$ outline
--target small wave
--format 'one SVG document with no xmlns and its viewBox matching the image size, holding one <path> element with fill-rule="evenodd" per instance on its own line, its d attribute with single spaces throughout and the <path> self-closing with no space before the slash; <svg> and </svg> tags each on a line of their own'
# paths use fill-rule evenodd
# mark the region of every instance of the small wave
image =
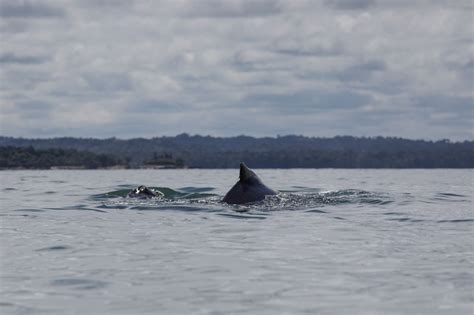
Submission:
<svg viewBox="0 0 474 315">
<path fill-rule="evenodd" d="M 57 246 L 52 246 L 38 249 L 35 251 L 52 251 L 67 250 L 72 248 L 72 247 L 65 245 L 55 245 Z"/>
<path fill-rule="evenodd" d="M 45 212 L 45 210 L 41 209 L 30 209 L 26 208 L 28 209 L 16 209 L 12 211 L 25 212 Z"/>
<path fill-rule="evenodd" d="M 59 278 L 61 279 L 57 279 L 50 281 L 51 285 L 56 286 L 66 286 L 71 287 L 75 289 L 79 289 L 84 290 L 94 289 L 106 287 L 108 283 L 104 281 L 86 279 L 70 278 Z"/>
<path fill-rule="evenodd" d="M 25 314 L 44 313 L 48 313 L 48 311 L 30 307 L 25 306 L 8 302 L 0 302 L 0 307 L 8 310 L 14 312 L 11 314 Z"/>
<path fill-rule="evenodd" d="M 306 210 L 306 212 L 317 213 L 327 213 L 327 211 L 320 210 L 316 209 L 312 209 L 310 210 Z"/>
<path fill-rule="evenodd" d="M 212 212 L 212 210 L 205 207 L 198 207 L 185 204 L 181 205 L 177 204 L 169 204 L 165 205 L 152 205 L 146 206 L 144 205 L 140 206 L 136 206 L 130 207 L 130 209 L 135 210 L 140 210 L 144 211 L 149 210 L 166 210 L 183 211 L 187 211 L 191 212 L 200 211 Z"/>
<path fill-rule="evenodd" d="M 126 197 L 126 196 L 130 191 L 130 189 L 119 189 L 121 190 L 117 190 L 105 193 L 93 195 L 93 196 L 90 197 L 95 200 L 101 200 L 115 198 L 122 197 Z"/>
<path fill-rule="evenodd" d="M 185 187 L 179 188 L 179 191 L 191 193 L 194 193 L 207 192 L 215 190 L 215 188 L 213 187 L 198 187 L 189 186 Z"/>
<path fill-rule="evenodd" d="M 385 220 L 389 221 L 406 222 L 417 223 L 421 222 L 425 222 L 427 220 L 419 219 L 415 219 L 407 217 L 403 217 L 399 218 L 388 218 Z"/>
<path fill-rule="evenodd" d="M 205 212 L 211 212 L 222 211 L 223 209 L 220 199 L 180 199 L 176 200 L 154 199 L 155 198 L 147 199 L 141 199 L 124 198 L 116 200 L 111 200 L 106 202 L 99 207 L 103 209 L 126 209 L 144 211 L 164 211 L 169 210 L 194 212 L 198 211 Z"/>
<path fill-rule="evenodd" d="M 429 223 L 427 222 L 434 223 L 467 223 L 474 222 L 474 219 L 448 219 L 438 220 L 420 219 L 412 218 L 404 216 L 405 217 L 393 218 L 388 218 L 385 220 L 390 221 L 402 222 L 413 223 L 423 223 L 421 222 Z"/>
<path fill-rule="evenodd" d="M 45 208 L 43 208 L 47 210 L 60 211 L 76 210 L 79 211 L 90 211 L 102 213 L 106 213 L 106 211 L 97 209 L 96 208 L 92 208 L 86 205 L 73 205 L 75 206 L 70 206 L 55 208 L 56 207 Z"/>
<path fill-rule="evenodd" d="M 470 202 L 469 197 L 465 195 L 458 194 L 452 193 L 439 192 L 434 195 L 435 196 L 429 199 L 436 202 L 440 201 L 455 202 Z"/>
<path fill-rule="evenodd" d="M 474 222 L 474 219 L 454 219 L 452 220 L 441 220 L 435 221 L 438 223 L 463 223 Z"/>
<path fill-rule="evenodd" d="M 436 194 L 440 196 L 453 197 L 459 197 L 464 198 L 469 196 L 459 194 L 451 193 L 438 193 Z"/>
<path fill-rule="evenodd" d="M 292 189 L 280 190 L 280 192 L 285 193 L 317 193 L 321 192 L 321 189 L 319 188 L 315 188 L 303 186 L 299 186 L 295 185 L 290 187 Z"/>
<path fill-rule="evenodd" d="M 239 213 L 218 213 L 218 215 L 223 216 L 230 218 L 237 219 L 242 219 L 246 220 L 251 219 L 263 220 L 267 218 L 266 216 L 260 215 L 247 214 Z"/>
</svg>

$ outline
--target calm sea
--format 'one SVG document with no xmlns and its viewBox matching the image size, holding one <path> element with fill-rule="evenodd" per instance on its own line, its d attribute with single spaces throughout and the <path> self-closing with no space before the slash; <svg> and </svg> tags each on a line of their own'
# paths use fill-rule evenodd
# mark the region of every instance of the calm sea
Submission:
<svg viewBox="0 0 474 315">
<path fill-rule="evenodd" d="M 238 170 L 1 171 L 1 217 L 0 314 L 472 314 L 474 310 L 474 253 L 473 170 L 256 170 L 265 183 L 282 193 L 257 204 L 246 206 L 231 206 L 220 203 L 220 199 L 238 178 Z M 129 189 L 142 184 L 164 191 L 165 199 L 137 200 L 124 197 Z"/>
</svg>

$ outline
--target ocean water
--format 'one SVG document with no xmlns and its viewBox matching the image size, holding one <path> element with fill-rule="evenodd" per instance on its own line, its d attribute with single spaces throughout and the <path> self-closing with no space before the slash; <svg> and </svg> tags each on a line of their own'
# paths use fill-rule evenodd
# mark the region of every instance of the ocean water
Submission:
<svg viewBox="0 0 474 315">
<path fill-rule="evenodd" d="M 238 178 L 238 170 L 223 170 L 1 171 L 0 314 L 472 314 L 474 310 L 474 254 L 473 170 L 297 170 L 255 170 L 265 183 L 281 193 L 261 202 L 245 206 L 228 206 L 219 201 Z M 164 198 L 141 200 L 126 198 L 126 192 L 141 183 L 164 192 Z"/>
</svg>

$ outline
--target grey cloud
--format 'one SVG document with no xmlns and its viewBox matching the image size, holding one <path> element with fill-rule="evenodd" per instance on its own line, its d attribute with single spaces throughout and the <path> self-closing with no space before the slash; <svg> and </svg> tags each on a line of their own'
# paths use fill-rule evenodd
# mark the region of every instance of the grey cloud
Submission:
<svg viewBox="0 0 474 315">
<path fill-rule="evenodd" d="M 137 113 L 141 113 L 146 114 L 155 113 L 159 114 L 165 112 L 176 112 L 183 108 L 178 104 L 156 99 L 145 99 L 134 103 L 130 108 L 130 111 Z"/>
<path fill-rule="evenodd" d="M 458 0 L 454 1 L 436 0 L 421 0 L 415 1 L 409 0 L 387 1 L 377 0 L 377 6 L 389 8 L 398 8 L 403 7 L 407 8 L 420 7 L 431 8 L 435 7 L 443 9 L 468 10 L 474 10 L 474 3 L 470 0 Z"/>
<path fill-rule="evenodd" d="M 109 92 L 129 90 L 132 89 L 132 82 L 128 74 L 120 73 L 110 73 L 94 72 L 84 74 L 83 77 L 91 89 L 98 92 Z"/>
<path fill-rule="evenodd" d="M 379 93 L 388 94 L 398 94 L 404 86 L 406 81 L 395 75 L 388 72 L 386 63 L 382 60 L 369 60 L 367 61 L 353 62 L 353 63 L 340 70 L 316 70 L 310 69 L 299 72 L 296 77 L 308 82 L 317 81 L 328 81 L 332 80 L 337 81 L 347 87 L 356 88 L 364 88 L 364 90 L 378 91 Z M 378 76 L 374 76 L 377 74 L 381 74 Z"/>
<path fill-rule="evenodd" d="M 464 65 L 460 70 L 461 75 L 469 82 L 471 82 L 471 85 L 474 81 L 474 59 L 470 59 L 469 61 L 464 64 Z"/>
<path fill-rule="evenodd" d="M 259 71 L 262 72 L 281 71 L 285 71 L 289 70 L 288 65 L 283 64 L 277 60 L 272 56 L 267 55 L 263 57 L 250 57 L 244 55 L 246 53 L 238 52 L 234 54 L 234 55 L 231 61 L 232 66 L 239 70 L 244 72 L 248 71 L 255 72 Z"/>
<path fill-rule="evenodd" d="M 27 65 L 40 64 L 47 62 L 50 58 L 49 57 L 41 56 L 28 56 L 26 55 L 22 56 L 11 53 L 6 53 L 1 55 L 0 56 L 0 63 L 5 64 L 23 64 Z"/>
<path fill-rule="evenodd" d="M 242 102 L 243 106 L 249 106 L 282 113 L 298 115 L 317 112 L 330 109 L 350 109 L 354 110 L 362 106 L 371 102 L 372 98 L 367 95 L 347 90 L 336 91 L 332 92 L 313 90 L 305 90 L 293 93 L 285 94 L 259 94 L 247 96 Z"/>
<path fill-rule="evenodd" d="M 93 7 L 99 7 L 104 8 L 111 7 L 115 7 L 130 6 L 132 3 L 132 1 L 126 0 L 81 0 L 79 5 L 83 5 Z"/>
<path fill-rule="evenodd" d="M 7 91 L 11 91 L 16 93 L 13 94 L 20 95 L 25 94 L 25 91 L 30 91 L 36 88 L 40 84 L 50 80 L 51 76 L 51 73 L 44 71 L 40 71 L 34 70 L 29 67 L 25 65 L 21 67 L 12 67 L 12 69 L 2 66 L 0 73 L 1 88 Z"/>
<path fill-rule="evenodd" d="M 337 10 L 369 10 L 374 8 L 389 9 L 394 9 L 407 8 L 411 9 L 420 8 L 439 8 L 446 9 L 446 8 L 458 10 L 474 10 L 474 5 L 472 1 L 468 0 L 447 1 L 443 0 L 417 0 L 419 1 L 405 0 L 390 1 L 382 0 L 324 0 L 324 5 L 329 8 Z"/>
<path fill-rule="evenodd" d="M 227 1 L 213 0 L 204 0 L 202 1 L 198 1 L 192 2 L 192 5 L 190 9 L 186 11 L 186 15 L 193 17 L 224 18 L 254 17 L 274 15 L 282 12 L 282 8 L 279 1 L 271 0 L 258 0 L 254 1 L 248 0 L 231 0 Z"/>
<path fill-rule="evenodd" d="M 304 57 L 311 56 L 321 57 L 342 55 L 344 52 L 344 47 L 342 43 L 338 42 L 334 42 L 329 44 L 330 45 L 319 44 L 308 47 L 309 46 L 294 44 L 289 44 L 277 45 L 275 52 L 282 54 L 298 57 L 300 56 Z"/>
<path fill-rule="evenodd" d="M 24 101 L 17 103 L 17 111 L 23 119 L 43 119 L 49 117 L 50 113 L 54 108 L 53 104 L 39 100 L 32 100 L 28 101 Z"/>
<path fill-rule="evenodd" d="M 466 68 L 472 71 L 473 69 L 474 71 L 474 58 L 472 58 L 464 64 L 464 68 Z"/>
<path fill-rule="evenodd" d="M 366 62 L 356 63 L 348 67 L 339 73 L 335 74 L 336 78 L 342 81 L 365 81 L 369 80 L 374 73 L 380 71 L 386 71 L 387 67 L 384 61 L 378 60 L 371 60 Z"/>
<path fill-rule="evenodd" d="M 326 6 L 327 6 L 334 9 L 345 10 L 360 10 L 367 9 L 371 7 L 376 4 L 375 0 L 325 0 L 324 2 Z"/>
<path fill-rule="evenodd" d="M 65 16 L 65 12 L 62 8 L 39 2 L 33 1 L 4 1 L 0 3 L 0 16 L 4 18 L 54 18 L 61 17 Z"/>
<path fill-rule="evenodd" d="M 474 58 L 470 57 L 469 58 L 465 60 L 459 59 L 461 58 L 456 58 L 453 60 L 449 60 L 445 61 L 445 64 L 447 68 L 458 73 L 462 79 L 463 79 L 472 84 L 472 83 L 474 79 Z"/>
<path fill-rule="evenodd" d="M 24 19 L 0 19 L 0 32 L 5 34 L 12 33 L 10 34 L 17 33 L 25 32 L 30 29 L 29 28 L 29 21 L 28 21 Z"/>
<path fill-rule="evenodd" d="M 440 94 L 432 94 L 430 95 L 425 95 L 416 97 L 414 101 L 416 105 L 420 108 L 431 108 L 437 111 L 443 110 L 444 111 L 448 111 L 461 114 L 460 116 L 466 115 L 473 118 L 474 110 L 474 97 L 452 96 Z"/>
</svg>

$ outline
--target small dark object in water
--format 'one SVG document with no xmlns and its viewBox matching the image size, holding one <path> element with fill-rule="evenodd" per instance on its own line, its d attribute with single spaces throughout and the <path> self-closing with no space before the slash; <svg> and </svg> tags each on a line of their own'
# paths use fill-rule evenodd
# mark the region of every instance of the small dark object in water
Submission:
<svg viewBox="0 0 474 315">
<path fill-rule="evenodd" d="M 239 180 L 230 190 L 224 197 L 223 202 L 231 204 L 241 204 L 258 201 L 265 199 L 265 195 L 275 195 L 278 193 L 265 185 L 252 170 L 250 170 L 244 163 L 240 163 L 240 175 Z"/>
<path fill-rule="evenodd" d="M 127 197 L 132 198 L 141 198 L 145 199 L 150 198 L 158 198 L 163 196 L 162 192 L 152 190 L 147 187 L 143 185 L 142 185 L 130 191 L 127 195 Z"/>
</svg>

